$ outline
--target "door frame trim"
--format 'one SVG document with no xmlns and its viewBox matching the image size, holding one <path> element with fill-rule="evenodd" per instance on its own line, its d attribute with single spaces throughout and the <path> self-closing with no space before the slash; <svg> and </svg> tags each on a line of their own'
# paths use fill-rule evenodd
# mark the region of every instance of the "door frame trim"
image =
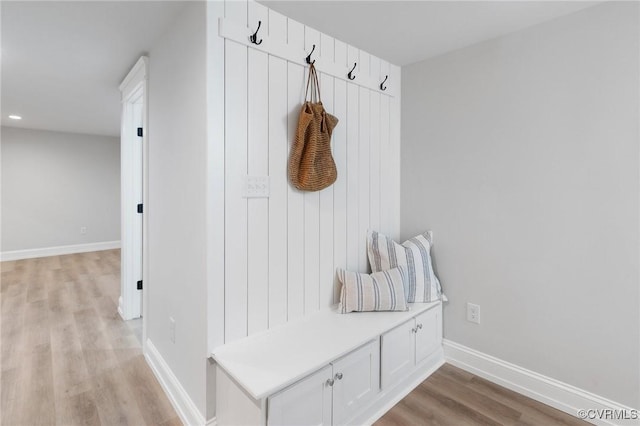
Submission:
<svg viewBox="0 0 640 426">
<path fill-rule="evenodd" d="M 121 128 L 121 235 L 122 247 L 121 284 L 121 295 L 119 301 L 118 311 L 124 320 L 140 317 L 140 311 L 135 305 L 137 301 L 135 283 L 131 268 L 126 257 L 131 250 L 131 240 L 129 231 L 133 226 L 133 205 L 138 203 L 134 200 L 132 192 L 126 183 L 130 180 L 133 169 L 131 165 L 131 153 L 126 148 L 138 138 L 132 131 L 132 124 L 126 114 L 133 102 L 142 99 L 143 106 L 142 111 L 143 132 L 142 141 L 142 181 L 143 203 L 144 207 L 142 229 L 143 233 L 142 246 L 142 254 L 143 260 L 142 275 L 145 290 L 142 295 L 143 349 L 145 349 L 146 336 L 147 298 L 149 285 L 148 250 L 148 127 L 148 57 L 142 55 L 131 69 L 120 85 L 122 107 Z"/>
</svg>

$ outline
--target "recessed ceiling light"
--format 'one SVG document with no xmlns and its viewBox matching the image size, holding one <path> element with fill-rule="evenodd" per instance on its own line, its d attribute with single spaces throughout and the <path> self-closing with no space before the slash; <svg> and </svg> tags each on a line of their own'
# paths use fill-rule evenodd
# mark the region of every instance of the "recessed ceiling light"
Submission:
<svg viewBox="0 0 640 426">
<path fill-rule="evenodd" d="M 21 116 L 17 115 L 9 115 L 9 118 L 15 120 L 21 120 L 22 118 Z"/>
</svg>

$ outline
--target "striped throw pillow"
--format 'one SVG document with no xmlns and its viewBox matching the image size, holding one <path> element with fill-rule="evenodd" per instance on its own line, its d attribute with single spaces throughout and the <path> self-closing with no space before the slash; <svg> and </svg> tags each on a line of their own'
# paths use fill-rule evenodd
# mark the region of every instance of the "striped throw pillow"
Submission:
<svg viewBox="0 0 640 426">
<path fill-rule="evenodd" d="M 432 302 L 440 299 L 442 292 L 440 284 L 433 270 L 431 255 L 432 237 L 430 231 L 410 239 L 401 244 L 397 243 L 390 238 L 375 231 L 369 231 L 367 237 L 368 256 L 372 271 L 376 272 L 403 266 L 407 268 L 407 277 L 405 291 L 408 303 L 419 302 Z"/>
<path fill-rule="evenodd" d="M 338 277 L 342 284 L 339 311 L 342 313 L 370 311 L 404 311 L 408 310 L 404 291 L 407 272 L 405 268 L 401 267 L 374 273 L 370 275 L 342 270 L 338 270 Z"/>
</svg>

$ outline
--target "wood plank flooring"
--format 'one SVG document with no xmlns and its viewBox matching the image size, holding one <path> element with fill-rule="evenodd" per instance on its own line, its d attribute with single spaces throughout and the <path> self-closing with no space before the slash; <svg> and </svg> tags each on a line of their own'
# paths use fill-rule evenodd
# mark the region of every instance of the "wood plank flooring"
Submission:
<svg viewBox="0 0 640 426">
<path fill-rule="evenodd" d="M 0 311 L 0 423 L 7 426 L 68 425 L 145 425 L 172 426 L 182 424 L 143 357 L 140 343 L 134 331 L 117 313 L 117 302 L 120 291 L 120 250 L 105 251 L 7 262 L 1 262 Z"/>
<path fill-rule="evenodd" d="M 437 426 L 513 425 L 524 426 L 557 426 L 590 425 L 579 419 L 457 368 L 449 364 L 445 364 L 382 417 L 374 426 Z"/>
<path fill-rule="evenodd" d="M 117 315 L 117 301 L 119 294 L 120 254 L 118 250 L 106 251 L 0 263 L 1 276 L 0 297 L 0 423 L 7 426 L 68 425 L 144 425 L 173 426 L 182 424 L 144 359 L 136 333 L 139 328 L 139 321 L 131 327 Z M 443 425 L 459 426 L 474 425 L 587 425 L 583 421 L 461 370 L 446 364 L 377 421 L 376 426 Z"/>
</svg>

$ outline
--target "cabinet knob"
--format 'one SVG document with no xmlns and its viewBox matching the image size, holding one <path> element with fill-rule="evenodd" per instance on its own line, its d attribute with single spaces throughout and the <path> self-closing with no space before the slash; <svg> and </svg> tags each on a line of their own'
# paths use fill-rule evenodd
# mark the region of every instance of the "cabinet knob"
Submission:
<svg viewBox="0 0 640 426">
<path fill-rule="evenodd" d="M 334 380 L 331 378 L 329 378 L 326 382 L 327 385 L 329 386 L 333 386 L 334 384 Z"/>
<path fill-rule="evenodd" d="M 335 377 L 337 380 L 341 380 L 343 378 L 343 374 L 341 373 L 336 373 Z"/>
<path fill-rule="evenodd" d="M 412 330 L 412 333 L 417 333 L 417 328 L 412 328 L 411 332 Z"/>
<path fill-rule="evenodd" d="M 421 323 L 417 325 L 417 329 L 422 329 L 423 325 Z"/>
</svg>

